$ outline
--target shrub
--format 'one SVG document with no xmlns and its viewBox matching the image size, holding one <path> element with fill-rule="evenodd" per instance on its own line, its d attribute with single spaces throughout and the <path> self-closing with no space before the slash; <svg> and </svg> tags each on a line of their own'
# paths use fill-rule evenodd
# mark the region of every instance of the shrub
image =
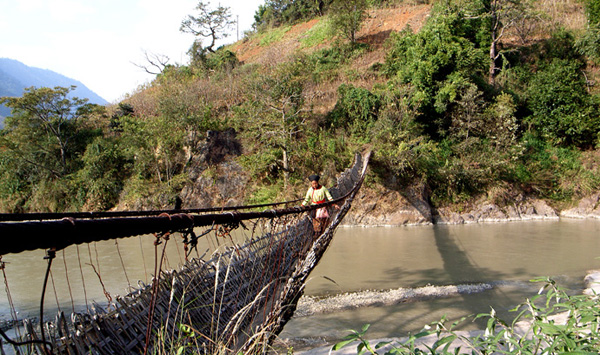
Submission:
<svg viewBox="0 0 600 355">
<path fill-rule="evenodd" d="M 487 63 L 485 52 L 472 38 L 464 37 L 470 30 L 469 22 L 458 13 L 435 15 L 428 21 L 419 33 L 413 34 L 409 28 L 396 35 L 392 35 L 390 43 L 391 47 L 385 60 L 384 71 L 390 78 L 401 84 L 410 84 L 414 92 L 411 96 L 411 104 L 419 114 L 419 120 L 423 124 L 427 134 L 436 139 L 444 138 L 447 134 L 450 123 L 452 110 L 456 103 L 457 96 L 456 92 L 468 82 L 481 83 Z"/>
<path fill-rule="evenodd" d="M 89 144 L 82 158 L 83 166 L 77 173 L 76 178 L 76 184 L 78 188 L 78 199 L 80 204 L 87 210 L 106 210 L 114 206 L 118 203 L 118 199 L 123 187 L 123 183 L 129 174 L 129 168 L 132 163 L 123 157 L 123 152 L 116 141 L 99 137 Z"/>
<path fill-rule="evenodd" d="M 455 330 L 467 317 L 450 324 L 445 317 L 427 326 L 420 332 L 414 335 L 410 334 L 406 340 L 382 342 L 373 345 L 365 338 L 369 325 L 364 325 L 361 331 L 351 330 L 350 334 L 332 347 L 333 352 L 351 344 L 357 344 L 357 354 L 369 353 L 374 355 L 383 350 L 387 354 L 427 354 L 436 355 L 471 354 L 597 354 L 600 349 L 600 322 L 598 318 L 600 306 L 597 301 L 597 296 L 578 295 L 572 296 L 550 279 L 538 279 L 533 282 L 544 282 L 539 294 L 517 306 L 513 311 L 519 313 L 511 323 L 498 318 L 493 308 L 489 314 L 478 314 L 475 319 L 483 318 L 488 320 L 485 332 L 479 335 L 465 336 Z M 418 345 L 419 339 L 436 334 L 436 341 L 429 345 Z M 565 320 L 564 324 L 555 321 L 554 316 L 564 314 Z M 517 322 L 526 321 L 529 325 L 523 331 Z"/>
<path fill-rule="evenodd" d="M 535 191 L 538 196 L 552 199 L 556 201 L 568 200 L 573 197 L 593 193 L 598 186 L 598 179 L 594 171 L 582 166 L 582 152 L 572 147 L 557 147 L 542 139 L 531 134 L 526 134 L 523 138 L 523 153 L 516 161 L 512 163 L 505 177 L 506 180 L 519 184 L 526 190 Z"/>
<path fill-rule="evenodd" d="M 300 20 L 305 20 L 313 18 L 317 16 L 321 16 L 333 0 L 267 0 L 264 5 L 260 5 L 254 16 L 254 22 L 253 27 L 259 31 L 271 27 L 292 24 Z"/>
<path fill-rule="evenodd" d="M 206 67 L 213 70 L 231 70 L 239 64 L 239 61 L 235 53 L 229 50 L 224 49 L 220 49 L 208 56 L 206 63 Z"/>
<path fill-rule="evenodd" d="M 300 55 L 296 60 L 304 65 L 306 70 L 306 74 L 312 76 L 311 80 L 315 82 L 332 81 L 337 78 L 339 72 L 343 65 L 365 52 L 368 48 L 368 45 L 359 43 L 348 43 L 319 50 L 309 55 Z"/>
<path fill-rule="evenodd" d="M 600 25 L 600 2 L 599 2 L 595 0 L 586 0 L 584 1 L 586 13 L 588 18 L 588 22 L 591 26 L 595 26 Z"/>
<path fill-rule="evenodd" d="M 552 143 L 567 146 L 572 145 L 583 148 L 593 147 L 597 142 L 600 125 L 600 118 L 597 114 L 598 105 L 592 99 L 585 89 L 585 79 L 581 73 L 581 63 L 573 60 L 555 59 L 550 63 L 542 67 L 533 77 L 527 90 L 528 106 L 532 111 L 532 115 L 528 119 L 533 125 L 539 134 L 547 139 Z"/>
<path fill-rule="evenodd" d="M 352 134 L 359 136 L 366 135 L 373 124 L 377 119 L 378 111 L 380 106 L 380 102 L 379 98 L 368 90 L 363 88 L 357 88 L 350 84 L 342 84 L 338 89 L 339 98 L 329 120 L 331 128 L 346 128 L 350 130 Z"/>
<path fill-rule="evenodd" d="M 595 24 L 590 26 L 589 26 L 584 35 L 579 38 L 576 44 L 576 46 L 579 52 L 593 61 L 597 63 L 600 62 L 600 24 Z"/>
<path fill-rule="evenodd" d="M 331 7 L 330 16 L 332 34 L 344 37 L 353 43 L 356 41 L 356 35 L 368 15 L 367 10 L 368 5 L 366 0 L 333 0 Z"/>
<path fill-rule="evenodd" d="M 572 33 L 562 28 L 554 32 L 553 31 L 551 38 L 544 42 L 543 49 L 541 52 L 543 59 L 550 62 L 555 59 L 575 60 L 579 60 L 580 54 L 575 49 L 575 39 Z"/>
</svg>

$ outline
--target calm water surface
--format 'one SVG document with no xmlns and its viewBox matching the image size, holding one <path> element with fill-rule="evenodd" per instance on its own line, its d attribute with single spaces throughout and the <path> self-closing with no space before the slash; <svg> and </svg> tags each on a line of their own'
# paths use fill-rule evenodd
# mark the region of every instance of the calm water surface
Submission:
<svg viewBox="0 0 600 355">
<path fill-rule="evenodd" d="M 431 285 L 448 285 L 479 282 L 503 284 L 487 292 L 434 300 L 407 302 L 385 307 L 369 307 L 348 311 L 294 318 L 285 328 L 282 337 L 296 338 L 315 337 L 333 341 L 347 334 L 346 329 L 359 329 L 363 324 L 371 323 L 370 337 L 397 336 L 420 330 L 422 326 L 446 314 L 451 318 L 489 311 L 491 305 L 501 314 L 508 314 L 508 310 L 536 293 L 539 286 L 527 282 L 534 277 L 545 276 L 555 277 L 562 286 L 580 292 L 586 271 L 600 267 L 600 220 L 562 220 L 556 221 L 522 222 L 449 226 L 429 226 L 386 228 L 342 228 L 338 230 L 331 246 L 311 276 L 306 288 L 306 295 L 320 296 L 365 290 L 383 290 Z M 45 308 L 50 312 L 60 309 L 67 312 L 88 307 L 95 301 L 101 304 L 107 302 L 102 289 L 113 295 L 128 293 L 127 284 L 137 285 L 138 281 L 147 282 L 153 272 L 154 258 L 153 237 L 130 238 L 74 247 L 58 252 L 52 266 L 52 276 L 48 285 Z M 3 290 L 8 290 L 19 316 L 37 316 L 46 263 L 43 250 L 4 256 L 6 278 Z M 183 260 L 181 245 L 177 248 L 175 241 L 169 241 L 167 265 L 174 267 Z M 0 316 L 8 320 L 9 300 L 7 294 L 0 289 Z M 199 247 L 200 254 L 218 247 L 213 240 Z"/>
</svg>

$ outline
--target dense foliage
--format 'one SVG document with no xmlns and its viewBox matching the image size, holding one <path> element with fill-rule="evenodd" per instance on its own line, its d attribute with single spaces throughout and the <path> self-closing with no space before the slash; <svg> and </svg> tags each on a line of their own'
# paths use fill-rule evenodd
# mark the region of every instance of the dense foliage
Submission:
<svg viewBox="0 0 600 355">
<path fill-rule="evenodd" d="M 494 14 L 489 1 L 444 0 L 436 2 L 427 21 L 417 33 L 408 28 L 390 36 L 385 45 L 385 59 L 368 67 L 355 66 L 378 49 L 364 42 L 331 38 L 330 28 L 335 1 L 276 1 L 267 1 L 257 14 L 256 26 L 288 23 L 313 16 L 322 16 L 315 28 L 300 38 L 315 47 L 262 63 L 241 63 L 229 47 L 211 52 L 195 41 L 189 66 L 166 66 L 153 82 L 114 107 L 95 107 L 67 96 L 69 88 L 31 89 L 21 98 L 3 98 L 3 102 L 14 110 L 1 133 L 0 154 L 1 173 L 0 204 L 3 211 L 48 211 L 111 208 L 115 206 L 154 208 L 171 206 L 183 189 L 203 177 L 213 182 L 219 174 L 218 167 L 227 155 L 241 165 L 251 181 L 245 199 L 255 202 L 296 197 L 306 174 L 318 172 L 331 177 L 349 164 L 354 153 L 369 145 L 375 152 L 370 183 L 397 190 L 414 183 L 423 186 L 434 206 L 465 202 L 484 193 L 500 202 L 509 200 L 512 192 L 527 193 L 560 202 L 598 190 L 600 181 L 597 153 L 600 127 L 599 96 L 593 84 L 593 26 L 598 24 L 596 2 L 586 3 L 589 28 L 575 33 L 522 9 L 535 5 L 527 0 L 495 1 Z M 495 42 L 491 18 L 510 6 L 521 6 L 510 14 L 525 29 L 528 20 L 545 29 L 529 39 L 524 31 L 505 25 L 507 42 Z M 208 145 L 215 132 L 231 132 L 227 149 Z M 273 43 L 290 29 L 286 26 L 269 31 Z M 498 55 L 492 62 L 489 49 L 495 43 Z M 495 70 L 492 83 L 489 70 Z"/>
<path fill-rule="evenodd" d="M 321 16 L 333 0 L 267 0 L 263 5 L 260 5 L 254 16 L 254 27 L 257 29 L 265 29 L 274 26 L 280 26 L 286 24 L 290 24 L 302 20 L 313 18 L 317 16 Z"/>
</svg>

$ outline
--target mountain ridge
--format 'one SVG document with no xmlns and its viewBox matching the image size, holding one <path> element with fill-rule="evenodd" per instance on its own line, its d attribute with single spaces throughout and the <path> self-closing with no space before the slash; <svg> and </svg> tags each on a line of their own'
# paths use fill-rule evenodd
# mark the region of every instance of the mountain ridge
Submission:
<svg viewBox="0 0 600 355">
<path fill-rule="evenodd" d="M 73 97 L 87 98 L 92 103 L 103 105 L 108 103 L 106 100 L 88 88 L 81 82 L 50 70 L 27 66 L 27 65 L 17 60 L 8 58 L 0 58 L 0 97 L 16 97 L 21 96 L 25 88 L 32 87 L 54 87 L 58 86 L 65 87 L 76 86 L 76 89 L 71 93 Z M 10 110 L 2 105 L 0 105 L 0 119 L 10 115 Z"/>
</svg>

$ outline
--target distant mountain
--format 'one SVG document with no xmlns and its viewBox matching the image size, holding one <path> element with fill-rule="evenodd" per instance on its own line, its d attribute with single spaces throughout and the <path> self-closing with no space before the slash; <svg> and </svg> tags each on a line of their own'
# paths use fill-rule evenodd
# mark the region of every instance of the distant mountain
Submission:
<svg viewBox="0 0 600 355">
<path fill-rule="evenodd" d="M 85 85 L 78 81 L 52 71 L 28 66 L 16 60 L 5 58 L 0 58 L 0 97 L 8 96 L 17 97 L 21 96 L 25 88 L 32 87 L 48 87 L 52 88 L 57 86 L 68 87 L 75 84 L 76 88 L 71 94 L 75 97 L 90 99 L 89 102 L 102 105 L 107 104 L 107 101 L 86 87 Z M 0 105 L 0 127 L 4 117 L 10 116 L 10 110 L 2 105 Z"/>
</svg>

